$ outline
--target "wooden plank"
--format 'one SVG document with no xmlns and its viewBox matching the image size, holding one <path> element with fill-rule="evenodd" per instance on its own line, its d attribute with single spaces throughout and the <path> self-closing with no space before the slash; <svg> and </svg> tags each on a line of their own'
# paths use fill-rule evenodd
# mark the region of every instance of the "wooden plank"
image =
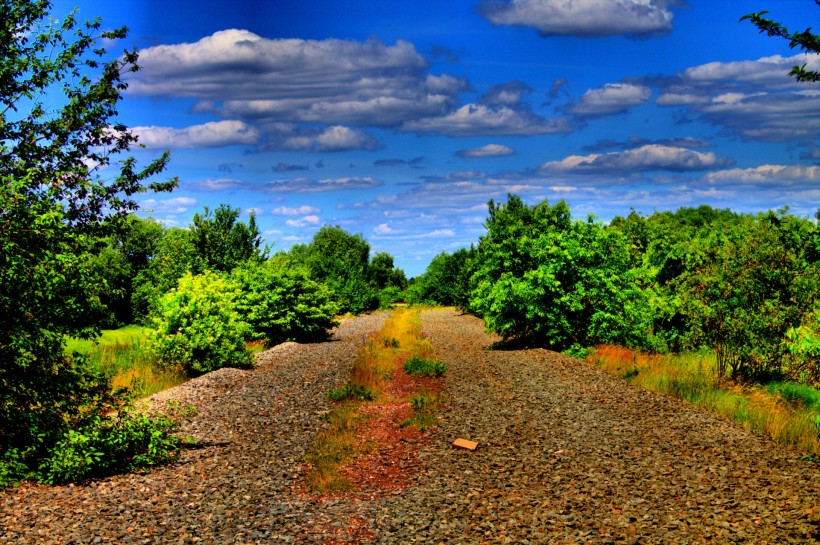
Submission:
<svg viewBox="0 0 820 545">
<path fill-rule="evenodd" d="M 476 442 L 461 438 L 457 438 L 452 445 L 455 448 L 460 448 L 472 451 L 476 450 L 478 443 Z"/>
</svg>

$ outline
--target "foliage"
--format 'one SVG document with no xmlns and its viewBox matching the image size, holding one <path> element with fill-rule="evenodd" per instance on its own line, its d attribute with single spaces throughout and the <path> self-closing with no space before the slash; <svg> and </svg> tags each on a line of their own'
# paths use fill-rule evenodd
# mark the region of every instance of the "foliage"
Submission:
<svg viewBox="0 0 820 545">
<path fill-rule="evenodd" d="M 306 246 L 296 245 L 291 249 L 290 258 L 294 264 L 307 267 L 313 279 L 326 284 L 330 289 L 339 305 L 339 312 L 356 314 L 379 307 L 378 290 L 368 281 L 369 245 L 360 234 L 351 235 L 339 227 L 323 226 L 314 236 L 310 244 Z"/>
<path fill-rule="evenodd" d="M 349 383 L 340 388 L 331 390 L 327 394 L 327 399 L 332 401 L 353 400 L 359 400 L 370 401 L 374 399 L 374 393 L 366 387 L 362 385 Z"/>
<path fill-rule="evenodd" d="M 175 228 L 164 229 L 154 254 L 147 267 L 143 268 L 136 276 L 133 281 L 133 292 L 131 298 L 133 314 L 136 321 L 148 325 L 151 317 L 158 309 L 160 297 L 171 289 L 176 287 L 179 280 L 185 273 L 193 270 L 197 261 L 197 255 L 190 230 Z"/>
<path fill-rule="evenodd" d="M 437 360 L 427 359 L 414 355 L 404 362 L 404 368 L 407 373 L 414 376 L 425 377 L 440 377 L 446 372 L 446 366 L 444 363 Z"/>
<path fill-rule="evenodd" d="M 171 366 L 180 365 L 188 374 L 199 374 L 225 367 L 250 367 L 252 360 L 246 348 L 244 340 L 249 328 L 236 309 L 238 290 L 220 275 L 207 271 L 200 275 L 188 273 L 181 278 L 177 289 L 170 291 L 161 298 L 159 315 L 154 319 L 156 329 L 150 336 L 151 347 L 158 355 L 163 364 Z"/>
<path fill-rule="evenodd" d="M 604 342 L 625 344 L 629 346 L 652 346 L 658 343 L 652 331 L 653 315 L 650 306 L 650 294 L 643 288 L 648 282 L 644 270 L 630 268 L 631 258 L 620 231 L 605 229 L 591 217 L 586 221 L 572 221 L 568 205 L 563 201 L 551 206 L 546 202 L 531 206 L 526 205 L 516 195 L 510 195 L 506 206 L 490 202 L 486 235 L 479 241 L 470 307 L 484 317 L 487 328 L 495 331 L 507 339 L 523 339 L 562 350 L 576 345 L 582 347 Z"/>
<path fill-rule="evenodd" d="M 693 244 L 699 251 L 689 254 L 686 272 L 681 275 L 676 283 L 697 340 L 714 349 L 717 355 L 718 377 L 728 376 L 737 379 L 763 379 L 798 373 L 802 367 L 791 368 L 783 363 L 788 361 L 787 332 L 800 325 L 813 309 L 820 293 L 820 264 L 815 225 L 780 211 L 755 217 L 748 216 L 723 229 L 709 232 Z"/>
<path fill-rule="evenodd" d="M 0 5 L 0 246 L 0 460 L 9 461 L 15 475 L 20 468 L 34 469 L 69 429 L 75 429 L 83 412 L 119 409 L 122 402 L 110 394 L 107 377 L 86 369 L 83 358 L 65 357 L 63 347 L 66 336 L 93 337 L 108 312 L 101 300 L 106 290 L 86 258 L 100 254 L 98 241 L 115 233 L 128 213 L 137 207 L 133 196 L 147 190 L 170 190 L 177 181 L 147 183 L 167 166 L 167 153 L 141 169 L 132 157 L 117 161 L 137 140 L 117 119 L 117 105 L 126 86 L 122 73 L 138 69 L 136 51 L 127 52 L 108 62 L 100 41 L 124 38 L 125 28 L 102 32 L 100 20 L 79 24 L 72 14 L 58 21 L 49 17 L 50 2 L 9 0 Z"/>
<path fill-rule="evenodd" d="M 193 272 L 199 273 L 205 270 L 212 270 L 229 273 L 235 267 L 249 260 L 262 260 L 264 256 L 260 249 L 261 241 L 260 232 L 257 226 L 254 212 L 250 213 L 248 223 L 237 222 L 241 210 L 222 204 L 213 212 L 206 206 L 202 215 L 195 213 L 191 227 L 191 235 L 196 254 Z"/>
<path fill-rule="evenodd" d="M 398 293 L 407 286 L 407 280 L 403 270 L 395 267 L 393 258 L 388 252 L 379 252 L 371 258 L 368 267 L 368 276 L 371 283 L 376 289 L 381 290 L 388 288 L 395 288 Z"/>
<path fill-rule="evenodd" d="M 473 262 L 476 252 L 472 246 L 469 250 L 463 249 L 458 250 L 452 254 L 442 253 L 434 257 L 423 274 L 415 280 L 408 289 L 408 301 L 415 304 L 434 304 L 467 308 L 469 303 L 469 282 L 473 272 Z"/>
<path fill-rule="evenodd" d="M 788 29 L 780 23 L 763 17 L 769 11 L 762 11 L 742 16 L 740 21 L 748 20 L 759 29 L 760 33 L 765 33 L 769 36 L 777 36 L 789 40 L 789 47 L 793 49 L 797 46 L 803 52 L 820 54 L 820 35 L 811 34 L 811 26 L 802 32 L 796 32 L 790 33 Z M 806 63 L 801 66 L 794 66 L 788 75 L 794 77 L 799 82 L 815 82 L 820 81 L 820 72 L 805 69 Z M 814 0 L 818 7 L 820 7 L 820 0 Z"/>
<path fill-rule="evenodd" d="M 172 434 L 180 429 L 178 422 L 163 416 L 152 419 L 145 415 L 129 411 L 121 413 L 115 417 L 109 417 L 98 413 L 91 416 L 77 429 L 68 429 L 54 447 L 50 455 L 41 462 L 38 468 L 37 479 L 47 484 L 58 484 L 142 469 L 175 460 L 179 454 L 182 439 Z"/>
<path fill-rule="evenodd" d="M 233 270 L 231 279 L 238 289 L 236 308 L 242 319 L 250 326 L 249 337 L 264 340 L 266 344 L 272 345 L 287 341 L 308 342 L 327 339 L 329 329 L 336 325 L 334 318 L 339 308 L 331 299 L 331 294 L 325 286 L 310 279 L 305 271 L 274 260 L 263 262 L 249 261 Z"/>
</svg>

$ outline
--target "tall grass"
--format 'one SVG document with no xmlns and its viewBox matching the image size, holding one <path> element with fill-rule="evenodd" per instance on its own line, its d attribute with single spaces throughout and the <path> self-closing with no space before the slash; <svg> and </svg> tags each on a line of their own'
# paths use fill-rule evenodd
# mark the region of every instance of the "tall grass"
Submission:
<svg viewBox="0 0 820 545">
<path fill-rule="evenodd" d="M 127 326 L 116 330 L 104 330 L 101 337 L 95 342 L 77 339 L 67 339 L 66 353 L 77 352 L 84 355 L 88 364 L 92 369 L 102 372 L 111 377 L 112 389 L 128 388 L 137 398 L 145 397 L 182 383 L 186 378 L 181 368 L 169 368 L 159 364 L 155 355 L 147 349 L 147 329 L 139 326 Z"/>
<path fill-rule="evenodd" d="M 588 361 L 610 373 L 631 381 L 649 390 L 672 395 L 734 420 L 749 429 L 783 443 L 790 444 L 812 455 L 820 455 L 820 392 L 812 387 L 790 383 L 775 383 L 765 386 L 746 386 L 717 381 L 715 355 L 710 353 L 696 353 L 672 355 L 645 354 L 625 348 L 605 345 L 599 346 L 587 357 Z"/>
</svg>

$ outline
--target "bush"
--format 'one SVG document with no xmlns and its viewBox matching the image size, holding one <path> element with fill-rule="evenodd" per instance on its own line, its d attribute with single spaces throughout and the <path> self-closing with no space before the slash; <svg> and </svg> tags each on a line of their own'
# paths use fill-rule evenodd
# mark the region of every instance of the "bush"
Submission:
<svg viewBox="0 0 820 545">
<path fill-rule="evenodd" d="M 251 367 L 252 359 L 245 346 L 244 338 L 250 327 L 241 319 L 236 309 L 238 290 L 218 274 L 206 271 L 200 275 L 194 276 L 188 273 L 182 277 L 176 290 L 172 290 L 161 298 L 159 316 L 154 319 L 156 329 L 150 335 L 151 348 L 156 352 L 162 362 L 167 365 L 181 365 L 188 374 L 199 374 L 225 367 Z"/>
<path fill-rule="evenodd" d="M 404 363 L 404 368 L 407 373 L 411 375 L 423 377 L 440 377 L 445 373 L 446 367 L 444 363 L 436 360 L 428 360 L 417 356 L 413 356 Z"/>
<path fill-rule="evenodd" d="M 242 318 L 250 327 L 248 335 L 252 338 L 263 340 L 268 346 L 287 341 L 308 342 L 326 340 L 329 330 L 336 325 L 334 317 L 338 311 L 338 305 L 332 301 L 330 292 L 327 287 L 310 279 L 303 270 L 286 266 L 273 260 L 262 263 L 250 262 L 233 270 L 231 278 L 238 288 L 236 308 Z"/>
</svg>

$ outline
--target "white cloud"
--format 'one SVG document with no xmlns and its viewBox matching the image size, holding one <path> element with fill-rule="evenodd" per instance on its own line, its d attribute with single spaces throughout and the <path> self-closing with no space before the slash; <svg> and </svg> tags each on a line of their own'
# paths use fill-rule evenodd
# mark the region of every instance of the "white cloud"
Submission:
<svg viewBox="0 0 820 545">
<path fill-rule="evenodd" d="M 466 104 L 455 111 L 440 117 L 425 118 L 406 122 L 402 129 L 413 132 L 432 132 L 448 136 L 482 136 L 554 134 L 571 132 L 572 128 L 566 119 L 544 119 L 526 110 L 514 109 L 506 106 L 496 107 L 489 107 L 484 105 Z"/>
<path fill-rule="evenodd" d="M 725 182 L 778 184 L 783 186 L 798 185 L 815 185 L 820 184 L 820 166 L 763 165 L 752 168 L 733 168 L 704 174 L 704 179 L 711 182 Z"/>
<path fill-rule="evenodd" d="M 188 197 L 178 197 L 163 200 L 149 199 L 140 202 L 140 207 L 143 212 L 183 213 L 188 211 L 192 207 L 196 205 L 198 201 L 196 199 Z"/>
<path fill-rule="evenodd" d="M 648 0 L 514 0 L 504 1 L 492 0 L 483 2 L 480 12 L 496 25 L 521 25 L 536 28 L 542 35 L 561 35 L 602 36 L 622 34 L 633 35 L 642 35 L 664 33 L 671 30 L 673 15 L 666 7 L 667 2 Z"/>
<path fill-rule="evenodd" d="M 657 82 L 662 91 L 656 102 L 660 106 L 687 106 L 690 112 L 713 124 L 727 127 L 730 131 L 744 139 L 767 141 L 784 141 L 814 139 L 820 130 L 820 92 L 797 82 L 787 75 L 792 66 L 805 64 L 812 70 L 820 70 L 820 55 L 799 54 L 791 57 L 772 56 L 751 60 L 728 62 L 713 62 L 689 68 L 669 78 L 660 78 Z"/>
<path fill-rule="evenodd" d="M 506 156 L 515 154 L 515 151 L 507 146 L 498 144 L 488 144 L 478 148 L 460 150 L 456 152 L 457 156 L 465 158 L 480 158 Z"/>
<path fill-rule="evenodd" d="M 599 88 L 587 90 L 582 96 L 578 103 L 569 108 L 570 113 L 592 116 L 601 116 L 626 112 L 629 108 L 643 104 L 651 97 L 652 92 L 650 88 L 645 86 L 625 83 L 611 83 Z"/>
<path fill-rule="evenodd" d="M 231 178 L 217 178 L 215 179 L 208 179 L 196 182 L 191 185 L 195 186 L 198 189 L 205 191 L 226 191 L 246 189 L 250 189 L 250 184 L 242 180 Z"/>
<path fill-rule="evenodd" d="M 133 132 L 139 137 L 138 142 L 148 148 L 195 148 L 228 146 L 239 144 L 253 144 L 257 142 L 260 136 L 258 131 L 252 127 L 240 121 L 232 120 L 226 120 L 181 128 L 152 126 L 138 126 L 133 128 Z"/>
<path fill-rule="evenodd" d="M 270 212 L 276 215 L 285 215 L 289 216 L 304 215 L 315 215 L 322 211 L 318 208 L 307 205 L 302 205 L 298 207 L 289 207 L 283 206 L 275 208 Z"/>
<path fill-rule="evenodd" d="M 454 106 L 457 93 L 467 87 L 464 80 L 446 75 L 435 76 L 427 73 L 427 63 L 409 42 L 399 40 L 393 45 L 385 45 L 375 38 L 364 42 L 345 40 L 266 39 L 246 30 L 228 29 L 203 38 L 197 42 L 149 47 L 140 52 L 140 71 L 131 76 L 129 93 L 200 98 L 199 110 L 220 111 L 224 116 L 259 121 L 321 122 L 330 124 L 395 125 L 405 120 L 442 114 Z"/>
<path fill-rule="evenodd" d="M 362 189 L 368 189 L 382 186 L 384 182 L 368 177 L 342 177 L 317 180 L 306 178 L 300 178 L 288 180 L 278 180 L 270 181 L 264 184 L 263 190 L 268 193 L 312 193 L 341 190 Z"/>
<path fill-rule="evenodd" d="M 320 220 L 318 216 L 314 215 L 310 215 L 296 220 L 288 220 L 284 223 L 289 227 L 302 228 L 308 226 L 314 226 L 319 224 Z"/>
<path fill-rule="evenodd" d="M 362 131 L 342 126 L 335 125 L 321 130 L 304 129 L 296 130 L 293 134 L 284 136 L 268 146 L 269 149 L 277 149 L 324 152 L 331 151 L 343 151 L 360 149 L 373 150 L 379 146 L 375 138 Z"/>
<path fill-rule="evenodd" d="M 393 234 L 397 232 L 389 227 L 388 223 L 381 223 L 376 226 L 372 231 L 374 235 L 382 235 Z"/>
<path fill-rule="evenodd" d="M 624 151 L 601 154 L 592 154 L 584 156 L 572 155 L 561 160 L 543 163 L 538 170 L 542 172 L 580 172 L 637 171 L 659 170 L 680 171 L 702 170 L 729 165 L 731 161 L 724 158 L 719 158 L 712 152 L 705 153 L 684 148 L 666 146 L 655 144 L 651 144 Z"/>
</svg>

